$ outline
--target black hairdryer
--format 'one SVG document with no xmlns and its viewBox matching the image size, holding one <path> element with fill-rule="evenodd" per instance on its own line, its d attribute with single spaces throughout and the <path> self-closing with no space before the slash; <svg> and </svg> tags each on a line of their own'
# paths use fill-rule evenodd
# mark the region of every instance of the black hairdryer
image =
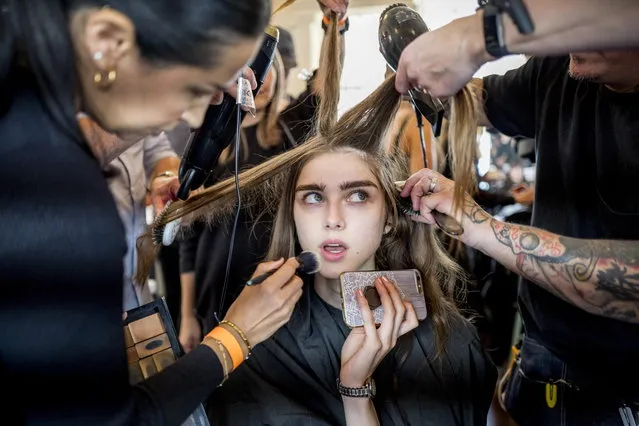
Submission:
<svg viewBox="0 0 639 426">
<path fill-rule="evenodd" d="M 402 3 L 397 3 L 386 8 L 381 14 L 378 31 L 379 49 L 390 68 L 396 72 L 401 54 L 405 47 L 421 35 L 429 30 L 421 16 L 414 10 Z M 429 122 L 433 128 L 434 136 L 439 136 L 445 109 L 441 101 L 419 90 L 411 89 L 408 94 L 414 106 Z"/>
<path fill-rule="evenodd" d="M 206 180 L 216 167 L 220 154 L 230 143 L 236 134 L 236 123 L 232 118 L 236 116 L 238 106 L 235 98 L 225 93 L 220 105 L 210 105 L 207 110 L 201 127 L 193 132 L 184 152 L 179 169 L 180 188 L 177 193 L 178 199 L 186 200 L 192 190 L 196 189 L 203 185 Z M 268 26 L 260 49 L 250 66 L 255 75 L 257 82 L 257 86 L 253 93 L 254 97 L 258 93 L 267 75 L 274 58 L 279 38 L 279 30 L 273 26 Z M 246 112 L 241 110 L 241 119 L 245 116 Z"/>
</svg>

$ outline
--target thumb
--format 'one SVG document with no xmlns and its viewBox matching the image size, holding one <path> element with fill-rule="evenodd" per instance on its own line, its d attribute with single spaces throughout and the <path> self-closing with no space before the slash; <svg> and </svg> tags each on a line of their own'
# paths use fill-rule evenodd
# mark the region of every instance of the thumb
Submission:
<svg viewBox="0 0 639 426">
<path fill-rule="evenodd" d="M 177 194 L 179 190 L 180 186 L 180 182 L 178 178 L 175 178 L 174 180 L 170 182 L 169 189 L 169 195 L 171 200 L 175 201 L 177 198 Z"/>
<path fill-rule="evenodd" d="M 445 190 L 440 192 L 434 193 L 421 197 L 420 202 L 420 215 L 426 218 L 432 219 L 431 211 L 435 210 L 447 215 L 451 215 L 453 191 Z"/>
<path fill-rule="evenodd" d="M 153 202 L 154 210 L 155 214 L 158 215 L 164 208 L 165 203 L 164 202 L 161 196 L 154 196 L 152 202 Z"/>
<path fill-rule="evenodd" d="M 252 277 L 253 278 L 257 276 L 270 271 L 275 270 L 282 266 L 284 262 L 284 258 L 280 258 L 280 259 L 273 261 L 263 262 L 258 265 Z"/>
</svg>

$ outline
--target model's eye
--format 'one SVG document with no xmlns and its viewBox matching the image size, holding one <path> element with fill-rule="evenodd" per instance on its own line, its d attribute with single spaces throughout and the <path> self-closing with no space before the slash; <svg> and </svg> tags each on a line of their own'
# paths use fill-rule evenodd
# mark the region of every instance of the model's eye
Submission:
<svg viewBox="0 0 639 426">
<path fill-rule="evenodd" d="M 369 197 L 368 193 L 362 190 L 358 190 L 349 194 L 348 199 L 349 202 L 356 203 L 362 203 L 367 201 Z"/>
<path fill-rule="evenodd" d="M 304 203 L 309 204 L 317 204 L 322 202 L 323 198 L 321 194 L 316 192 L 305 194 L 303 199 Z"/>
</svg>

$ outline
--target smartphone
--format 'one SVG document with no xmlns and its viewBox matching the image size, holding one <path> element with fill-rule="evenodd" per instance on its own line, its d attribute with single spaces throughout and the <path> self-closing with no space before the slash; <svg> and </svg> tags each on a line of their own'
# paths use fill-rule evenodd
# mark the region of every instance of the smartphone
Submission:
<svg viewBox="0 0 639 426">
<path fill-rule="evenodd" d="M 385 271 L 367 271 L 345 272 L 340 275 L 340 289 L 342 300 L 342 312 L 345 323 L 351 328 L 363 326 L 363 319 L 356 296 L 356 290 L 362 289 L 371 309 L 376 324 L 381 324 L 383 317 L 383 306 L 374 285 L 376 278 L 384 276 L 396 285 L 399 292 L 403 299 L 412 302 L 419 320 L 424 320 L 427 316 L 427 310 L 421 275 L 419 271 L 415 269 L 407 270 Z"/>
</svg>

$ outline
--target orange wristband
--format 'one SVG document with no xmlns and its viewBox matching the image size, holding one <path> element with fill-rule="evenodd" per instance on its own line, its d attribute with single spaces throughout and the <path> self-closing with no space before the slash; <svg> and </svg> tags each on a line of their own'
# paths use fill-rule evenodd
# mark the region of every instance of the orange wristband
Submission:
<svg viewBox="0 0 639 426">
<path fill-rule="evenodd" d="M 208 332 L 207 336 L 215 339 L 221 343 L 228 351 L 232 361 L 234 370 L 244 361 L 244 355 L 240 343 L 236 339 L 231 332 L 222 327 L 217 326 L 209 334 Z"/>
</svg>

